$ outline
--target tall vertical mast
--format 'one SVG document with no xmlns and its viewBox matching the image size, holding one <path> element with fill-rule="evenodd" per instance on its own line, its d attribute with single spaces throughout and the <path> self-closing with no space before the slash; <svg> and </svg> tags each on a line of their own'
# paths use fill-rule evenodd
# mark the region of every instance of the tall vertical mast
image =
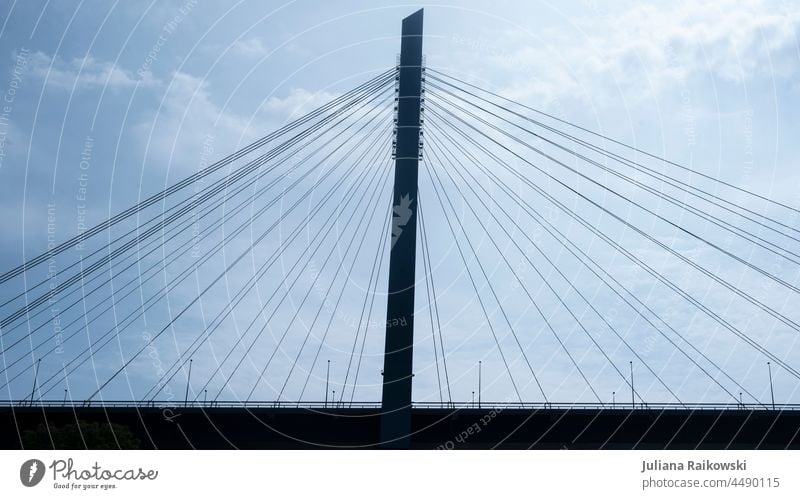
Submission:
<svg viewBox="0 0 800 499">
<path fill-rule="evenodd" d="M 423 10 L 419 10 L 403 20 L 400 58 L 396 132 L 396 158 L 394 184 L 394 196 L 385 342 L 382 400 L 381 441 L 384 447 L 395 448 L 408 448 L 410 443 L 413 352 L 415 262 L 416 258 L 417 190 L 420 134 L 420 118 L 422 79 L 422 52 Z"/>
</svg>

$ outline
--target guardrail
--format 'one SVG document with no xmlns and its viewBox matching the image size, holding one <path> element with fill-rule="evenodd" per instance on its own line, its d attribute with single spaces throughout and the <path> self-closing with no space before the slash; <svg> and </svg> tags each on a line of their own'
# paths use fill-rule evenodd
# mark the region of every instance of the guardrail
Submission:
<svg viewBox="0 0 800 499">
<path fill-rule="evenodd" d="M 324 402 L 304 401 L 300 402 L 294 401 L 195 401 L 181 402 L 161 400 L 139 401 L 128 400 L 124 401 L 84 401 L 44 400 L 40 401 L 20 400 L 0 400 L 0 407 L 69 408 L 85 408 L 89 407 L 100 408 L 216 408 L 310 408 L 314 409 L 337 408 L 359 408 L 378 409 L 382 406 L 380 402 Z"/>
<path fill-rule="evenodd" d="M 282 401 L 194 401 L 182 402 L 153 400 L 149 401 L 133 401 L 129 400 L 103 401 L 35 400 L 0 400 L 0 407 L 69 408 L 206 408 L 242 408 L 246 409 L 273 408 L 339 409 L 343 408 L 362 409 L 380 409 L 381 402 Z M 502 402 L 483 402 L 479 404 L 472 402 L 415 402 L 412 407 L 419 409 L 479 409 L 483 410 L 500 409 L 524 409 L 533 410 L 556 409 L 630 410 L 651 410 L 655 411 L 672 410 L 760 410 L 791 411 L 800 410 L 800 404 L 775 404 L 745 403 L 648 403 L 600 403 Z"/>
</svg>

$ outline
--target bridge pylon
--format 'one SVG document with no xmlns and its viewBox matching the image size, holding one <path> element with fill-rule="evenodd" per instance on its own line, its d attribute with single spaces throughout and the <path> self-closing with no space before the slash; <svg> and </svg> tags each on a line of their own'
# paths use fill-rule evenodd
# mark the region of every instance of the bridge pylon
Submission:
<svg viewBox="0 0 800 499">
<path fill-rule="evenodd" d="M 417 212 L 418 165 L 420 153 L 420 122 L 421 114 L 423 9 L 402 20 L 402 31 L 395 133 L 395 165 L 393 210 L 387 308 L 382 396 L 381 437 L 382 446 L 386 448 L 406 448 L 410 447 L 414 314 Z"/>
</svg>

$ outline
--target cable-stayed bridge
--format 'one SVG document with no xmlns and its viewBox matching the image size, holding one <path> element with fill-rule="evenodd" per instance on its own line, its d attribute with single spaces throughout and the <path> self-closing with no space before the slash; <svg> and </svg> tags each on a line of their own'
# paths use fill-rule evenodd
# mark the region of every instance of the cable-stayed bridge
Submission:
<svg viewBox="0 0 800 499">
<path fill-rule="evenodd" d="M 799 236 L 796 208 L 492 92 L 453 73 L 423 64 L 422 10 L 404 20 L 399 63 L 322 106 L 68 240 L 49 244 L 47 250 L 0 275 L 3 414 L 6 446 L 20 446 L 41 431 L 56 445 L 49 428 L 81 428 L 81 421 L 130 428 L 145 447 L 374 447 L 796 447 L 800 423 L 797 400 Z"/>
</svg>

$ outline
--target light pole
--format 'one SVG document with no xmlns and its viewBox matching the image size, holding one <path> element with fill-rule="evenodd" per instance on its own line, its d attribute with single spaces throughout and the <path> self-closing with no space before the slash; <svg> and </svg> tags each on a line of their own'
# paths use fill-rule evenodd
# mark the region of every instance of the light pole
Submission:
<svg viewBox="0 0 800 499">
<path fill-rule="evenodd" d="M 481 395 L 482 373 L 482 363 L 479 359 L 478 372 L 479 370 L 478 383 L 478 408 L 481 408 Z"/>
<path fill-rule="evenodd" d="M 41 361 L 41 359 L 38 359 L 37 362 L 34 377 L 32 390 L 31 394 L 31 398 L 30 405 L 32 406 L 34 401 L 34 397 L 37 385 L 38 373 Z"/>
<path fill-rule="evenodd" d="M 330 360 L 329 359 L 327 362 L 326 382 L 325 393 L 325 398 L 324 407 L 327 408 L 328 397 L 329 385 L 330 362 Z"/>
<path fill-rule="evenodd" d="M 187 381 L 185 395 L 185 402 L 184 406 L 187 407 L 188 405 L 188 397 L 190 382 L 192 367 L 193 359 L 190 359 L 189 368 L 187 377 Z"/>
<path fill-rule="evenodd" d="M 632 408 L 632 409 L 635 408 L 635 399 L 634 380 L 633 369 L 632 365 L 632 361 L 629 361 L 630 366 L 631 386 Z"/>
<path fill-rule="evenodd" d="M 774 395 L 773 380 L 771 370 L 771 365 L 769 361 L 767 362 L 769 374 L 770 388 L 771 395 L 772 409 L 775 410 L 775 400 Z"/>
</svg>

